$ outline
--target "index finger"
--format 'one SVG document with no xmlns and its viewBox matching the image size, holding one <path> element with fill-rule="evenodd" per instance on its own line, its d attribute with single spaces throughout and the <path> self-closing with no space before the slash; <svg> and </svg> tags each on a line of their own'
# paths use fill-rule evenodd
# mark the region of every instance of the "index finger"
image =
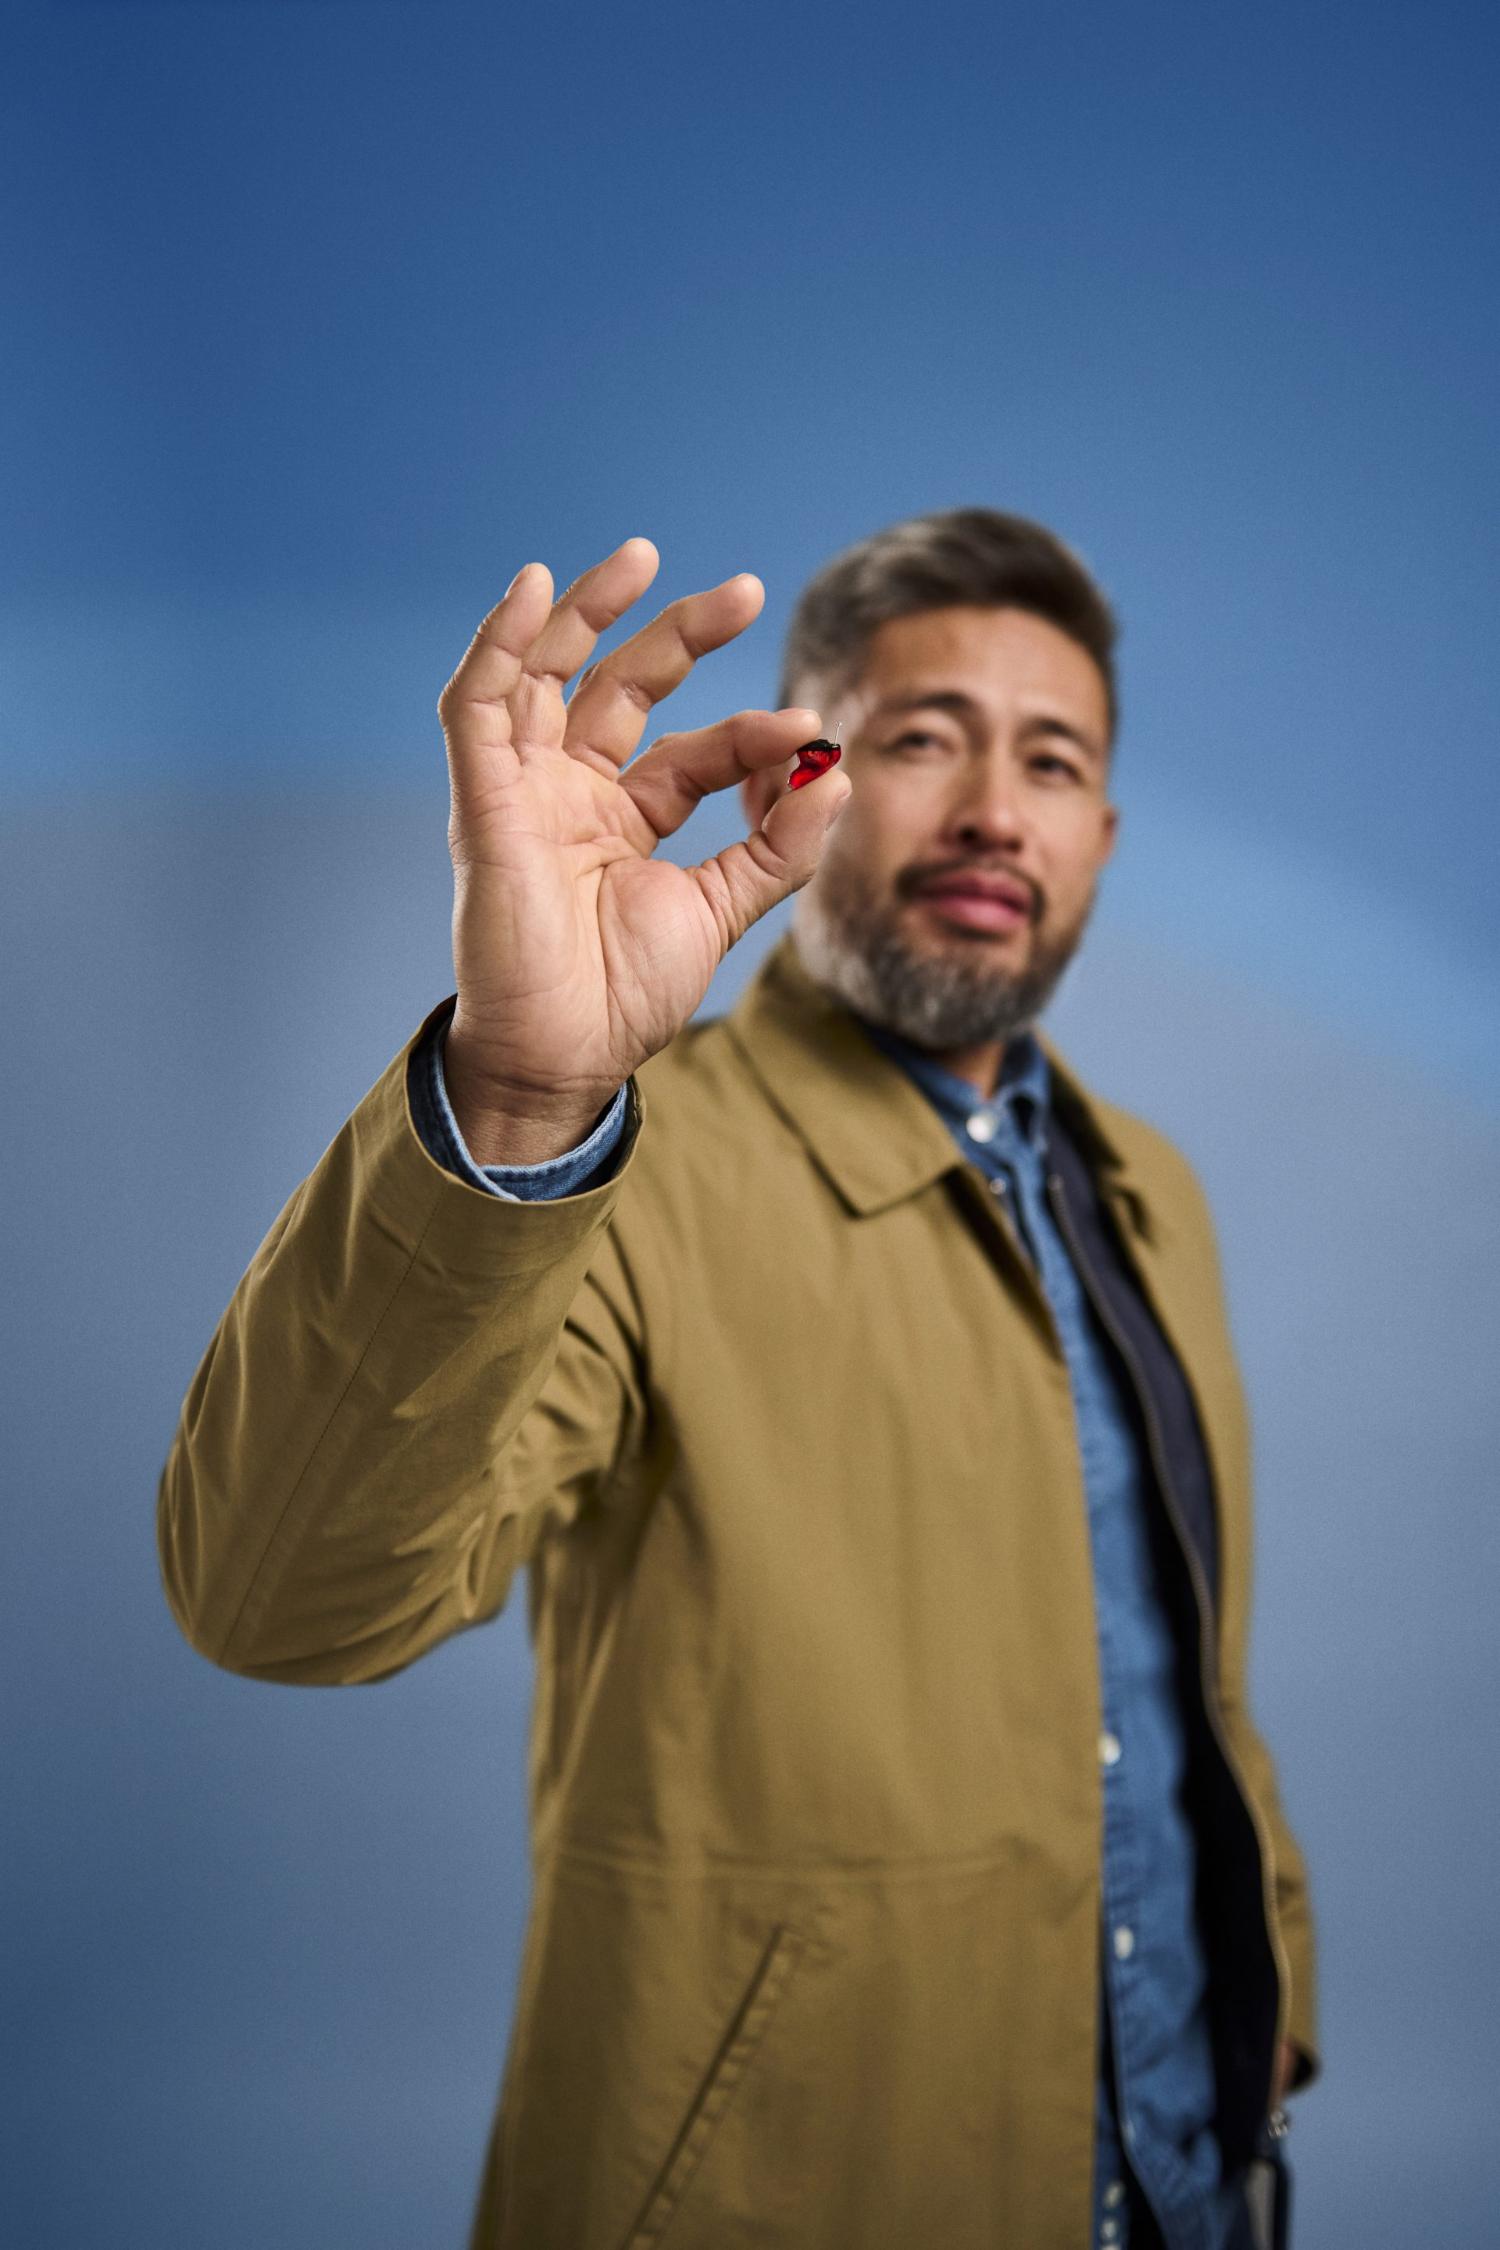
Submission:
<svg viewBox="0 0 1500 2250">
<path fill-rule="evenodd" d="M 595 753 L 617 768 L 623 766 L 639 742 L 651 710 L 685 679 L 699 657 L 736 637 L 759 616 L 766 595 L 763 584 L 753 573 L 740 573 L 714 587 L 673 601 L 647 626 L 619 646 L 584 675 L 570 702 L 564 741 L 568 751 L 577 757 Z"/>
</svg>

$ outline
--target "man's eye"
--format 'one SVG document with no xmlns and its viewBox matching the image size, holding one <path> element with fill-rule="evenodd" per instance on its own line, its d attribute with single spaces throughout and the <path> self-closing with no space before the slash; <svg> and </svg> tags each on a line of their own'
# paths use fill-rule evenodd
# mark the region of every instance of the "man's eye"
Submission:
<svg viewBox="0 0 1500 2250">
<path fill-rule="evenodd" d="M 895 749 L 909 746 L 938 745 L 940 738 L 927 730 L 914 729 L 906 731 L 894 738 L 888 747 Z"/>
<path fill-rule="evenodd" d="M 1034 757 L 1031 762 L 1033 766 L 1051 768 L 1068 778 L 1076 780 L 1081 778 L 1077 768 L 1070 762 L 1051 753 L 1043 753 Z"/>
</svg>

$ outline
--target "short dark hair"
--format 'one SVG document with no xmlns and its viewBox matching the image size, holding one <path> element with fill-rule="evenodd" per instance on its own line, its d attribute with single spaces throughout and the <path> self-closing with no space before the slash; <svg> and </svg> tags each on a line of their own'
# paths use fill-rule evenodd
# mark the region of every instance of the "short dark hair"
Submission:
<svg viewBox="0 0 1500 2250">
<path fill-rule="evenodd" d="M 828 693 L 842 693 L 856 678 L 874 630 L 888 619 L 954 605 L 1012 606 L 1040 616 L 1073 638 L 1094 659 L 1105 683 L 1111 740 L 1119 724 L 1114 651 L 1120 628 L 1109 603 L 1078 556 L 1052 532 L 1027 518 L 983 508 L 959 508 L 912 518 L 883 529 L 834 557 L 804 588 L 789 622 L 777 701 L 785 707 L 809 675 Z"/>
</svg>

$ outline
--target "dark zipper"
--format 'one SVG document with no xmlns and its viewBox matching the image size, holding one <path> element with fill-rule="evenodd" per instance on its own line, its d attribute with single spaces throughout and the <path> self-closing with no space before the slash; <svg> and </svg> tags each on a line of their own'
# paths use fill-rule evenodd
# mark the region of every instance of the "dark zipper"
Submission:
<svg viewBox="0 0 1500 2250">
<path fill-rule="evenodd" d="M 1206 1660 L 1212 1607 L 1196 1548 L 1186 1534 L 1183 1519 L 1169 1478 L 1154 1405 L 1138 1363 L 1096 1285 L 1069 1218 L 1062 1177 L 1050 1168 L 1046 1177 L 1048 1203 L 1096 1313 L 1130 1371 L 1145 1422 L 1150 1453 L 1160 1489 L 1192 1582 L 1199 1623 L 1199 1670 L 1206 1714 L 1227 1768 L 1236 1785 L 1260 1850 L 1263 1910 L 1278 1986 L 1271 2080 L 1267 2090 L 1263 2113 L 1278 2139 L 1287 2129 L 1285 2114 L 1274 2102 L 1275 2079 L 1279 2064 L 1290 1978 L 1271 1893 L 1274 1882 L 1274 1850 L 1222 1726 L 1216 1681 Z"/>
</svg>

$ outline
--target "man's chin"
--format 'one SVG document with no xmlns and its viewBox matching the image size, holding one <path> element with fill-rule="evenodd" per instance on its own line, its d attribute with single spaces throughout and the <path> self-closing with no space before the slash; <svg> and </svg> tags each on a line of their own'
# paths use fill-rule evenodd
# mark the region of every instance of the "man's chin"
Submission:
<svg viewBox="0 0 1500 2250">
<path fill-rule="evenodd" d="M 893 911 L 850 910 L 814 885 L 800 893 L 795 919 L 804 960 L 816 979 L 858 1013 L 897 1031 L 919 1045 L 940 1049 L 1005 1038 L 1036 1021 L 1066 965 L 1066 958 L 1043 961 L 1042 934 L 1033 922 L 1004 931 L 973 930 L 947 923 L 910 898 Z"/>
</svg>

